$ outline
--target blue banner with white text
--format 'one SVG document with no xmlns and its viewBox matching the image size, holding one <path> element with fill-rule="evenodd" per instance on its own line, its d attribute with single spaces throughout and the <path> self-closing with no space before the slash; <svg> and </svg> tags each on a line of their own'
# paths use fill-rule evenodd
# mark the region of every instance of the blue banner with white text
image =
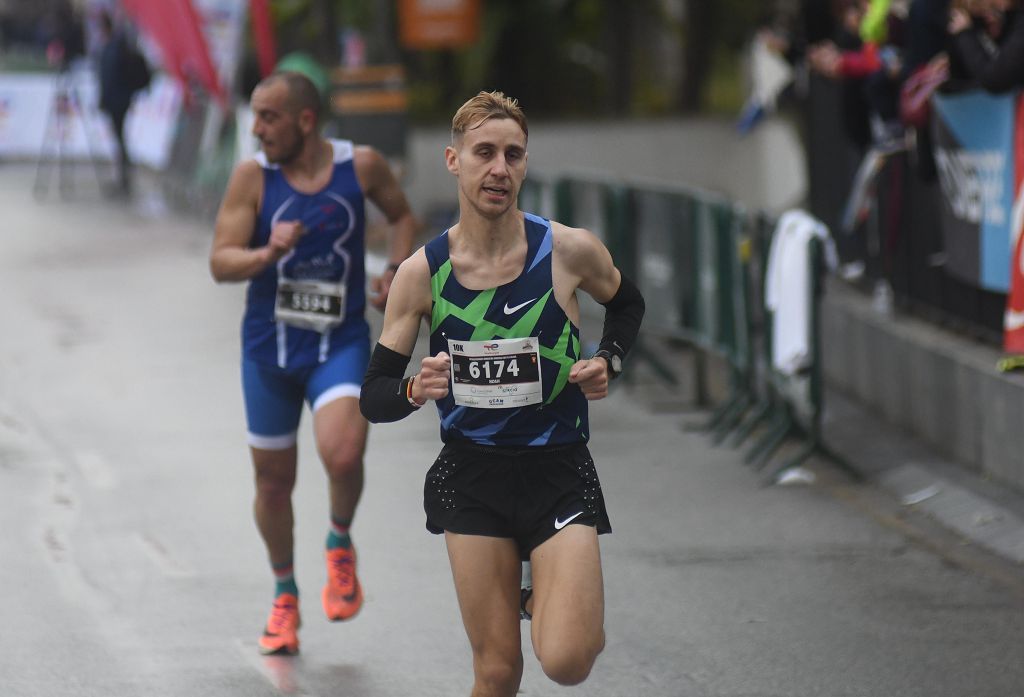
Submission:
<svg viewBox="0 0 1024 697">
<path fill-rule="evenodd" d="M 1005 292 L 1009 289 L 1011 245 L 1011 216 L 1014 200 L 1014 144 L 1017 98 L 1015 94 L 994 95 L 978 91 L 957 94 L 933 96 L 934 116 L 932 120 L 934 151 L 943 197 L 942 230 L 945 244 L 947 272 L 964 282 L 989 291 Z"/>
</svg>

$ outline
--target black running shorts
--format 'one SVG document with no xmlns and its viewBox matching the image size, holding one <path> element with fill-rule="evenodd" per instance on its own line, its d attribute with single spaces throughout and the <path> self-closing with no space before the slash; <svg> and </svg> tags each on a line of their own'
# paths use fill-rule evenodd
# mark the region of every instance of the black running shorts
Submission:
<svg viewBox="0 0 1024 697">
<path fill-rule="evenodd" d="M 596 527 L 598 534 L 610 533 L 611 529 L 596 469 L 587 447 L 583 443 L 561 446 L 510 448 L 486 446 L 457 441 L 445 445 L 426 477 L 424 489 L 424 505 L 427 529 L 436 535 L 443 532 L 511 538 L 516 541 L 522 559 L 527 560 L 532 550 L 569 524 L 581 524 Z"/>
</svg>

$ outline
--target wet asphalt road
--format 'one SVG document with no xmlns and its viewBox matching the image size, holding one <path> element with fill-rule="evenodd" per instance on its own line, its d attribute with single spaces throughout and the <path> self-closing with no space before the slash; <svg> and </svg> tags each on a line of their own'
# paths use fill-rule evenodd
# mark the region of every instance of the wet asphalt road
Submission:
<svg viewBox="0 0 1024 697">
<path fill-rule="evenodd" d="M 7 220 L 0 232 L 0 577 L 4 630 L 0 645 L 0 693 L 17 697 L 167 695 L 367 697 L 468 695 L 472 676 L 442 540 L 424 531 L 421 506 L 422 478 L 438 448 L 436 414 L 426 409 L 399 424 L 372 428 L 367 457 L 367 489 L 353 530 L 367 596 L 363 612 L 349 624 L 330 624 L 320 616 L 321 550 L 327 522 L 325 479 L 314 454 L 307 417 L 300 435 L 300 475 L 296 493 L 296 569 L 304 601 L 303 653 L 295 659 L 261 658 L 254 646 L 271 600 L 272 582 L 251 516 L 252 481 L 245 441 L 238 371 L 238 333 L 243 287 L 214 285 L 207 272 L 208 225 L 104 201 L 84 185 L 68 200 L 30 200 L 31 169 L 1 165 L 0 198 Z M 608 645 L 588 683 L 563 689 L 545 680 L 524 641 L 527 660 L 522 695 L 773 697 L 1005 697 L 1024 694 L 1024 601 L 1018 586 L 951 562 L 957 541 L 909 536 L 872 508 L 873 494 L 818 463 L 819 485 L 763 488 L 734 449 L 712 447 L 705 436 L 680 429 L 681 414 L 650 409 L 643 383 L 592 407 L 593 446 L 616 533 L 602 540 L 606 579 Z"/>
</svg>

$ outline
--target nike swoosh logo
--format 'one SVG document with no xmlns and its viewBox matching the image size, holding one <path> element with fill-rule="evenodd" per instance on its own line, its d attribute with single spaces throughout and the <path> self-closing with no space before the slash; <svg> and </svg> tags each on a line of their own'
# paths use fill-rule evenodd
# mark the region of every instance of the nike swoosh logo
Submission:
<svg viewBox="0 0 1024 697">
<path fill-rule="evenodd" d="M 524 302 L 516 305 L 510 308 L 507 302 L 504 307 L 504 313 L 507 315 L 511 315 L 526 306 L 536 301 L 538 299 L 536 298 Z"/>
<path fill-rule="evenodd" d="M 555 519 L 554 526 L 556 530 L 560 530 L 563 528 L 576 518 L 583 514 L 583 510 L 576 513 L 563 520 Z"/>
</svg>

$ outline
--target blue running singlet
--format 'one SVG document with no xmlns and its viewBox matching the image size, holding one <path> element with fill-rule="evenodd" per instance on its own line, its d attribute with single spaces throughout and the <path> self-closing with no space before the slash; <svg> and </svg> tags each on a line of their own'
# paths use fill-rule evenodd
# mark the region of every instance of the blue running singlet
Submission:
<svg viewBox="0 0 1024 697">
<path fill-rule="evenodd" d="M 299 193 L 289 184 L 278 166 L 268 163 L 262 152 L 255 157 L 263 169 L 264 193 L 251 248 L 267 245 L 273 225 L 280 221 L 300 220 L 307 230 L 293 250 L 250 281 L 242 327 L 243 357 L 259 364 L 290 370 L 313 366 L 326 361 L 336 347 L 350 341 L 366 341 L 369 333 L 365 317 L 365 225 L 364 198 L 354 170 L 354 146 L 350 141 L 330 140 L 335 157 L 330 183 L 314 194 Z M 279 286 L 315 282 L 339 285 L 345 289 L 344 320 L 323 332 L 275 320 L 275 304 L 279 302 Z"/>
<path fill-rule="evenodd" d="M 430 355 L 449 350 L 448 340 L 483 341 L 536 337 L 539 343 L 541 390 L 541 402 L 527 406 L 490 409 L 457 405 L 451 391 L 445 399 L 436 402 L 441 422 L 441 439 L 446 442 L 461 440 L 483 445 L 506 446 L 544 446 L 585 442 L 589 437 L 587 402 L 578 386 L 568 382 L 569 371 L 580 355 L 579 328 L 572 323 L 554 297 L 552 274 L 552 230 L 549 220 L 525 213 L 524 224 L 528 247 L 524 268 L 518 278 L 499 287 L 480 291 L 467 289 L 459 283 L 453 272 L 449 252 L 447 230 L 424 247 L 431 275 L 432 306 L 430 334 Z"/>
</svg>

